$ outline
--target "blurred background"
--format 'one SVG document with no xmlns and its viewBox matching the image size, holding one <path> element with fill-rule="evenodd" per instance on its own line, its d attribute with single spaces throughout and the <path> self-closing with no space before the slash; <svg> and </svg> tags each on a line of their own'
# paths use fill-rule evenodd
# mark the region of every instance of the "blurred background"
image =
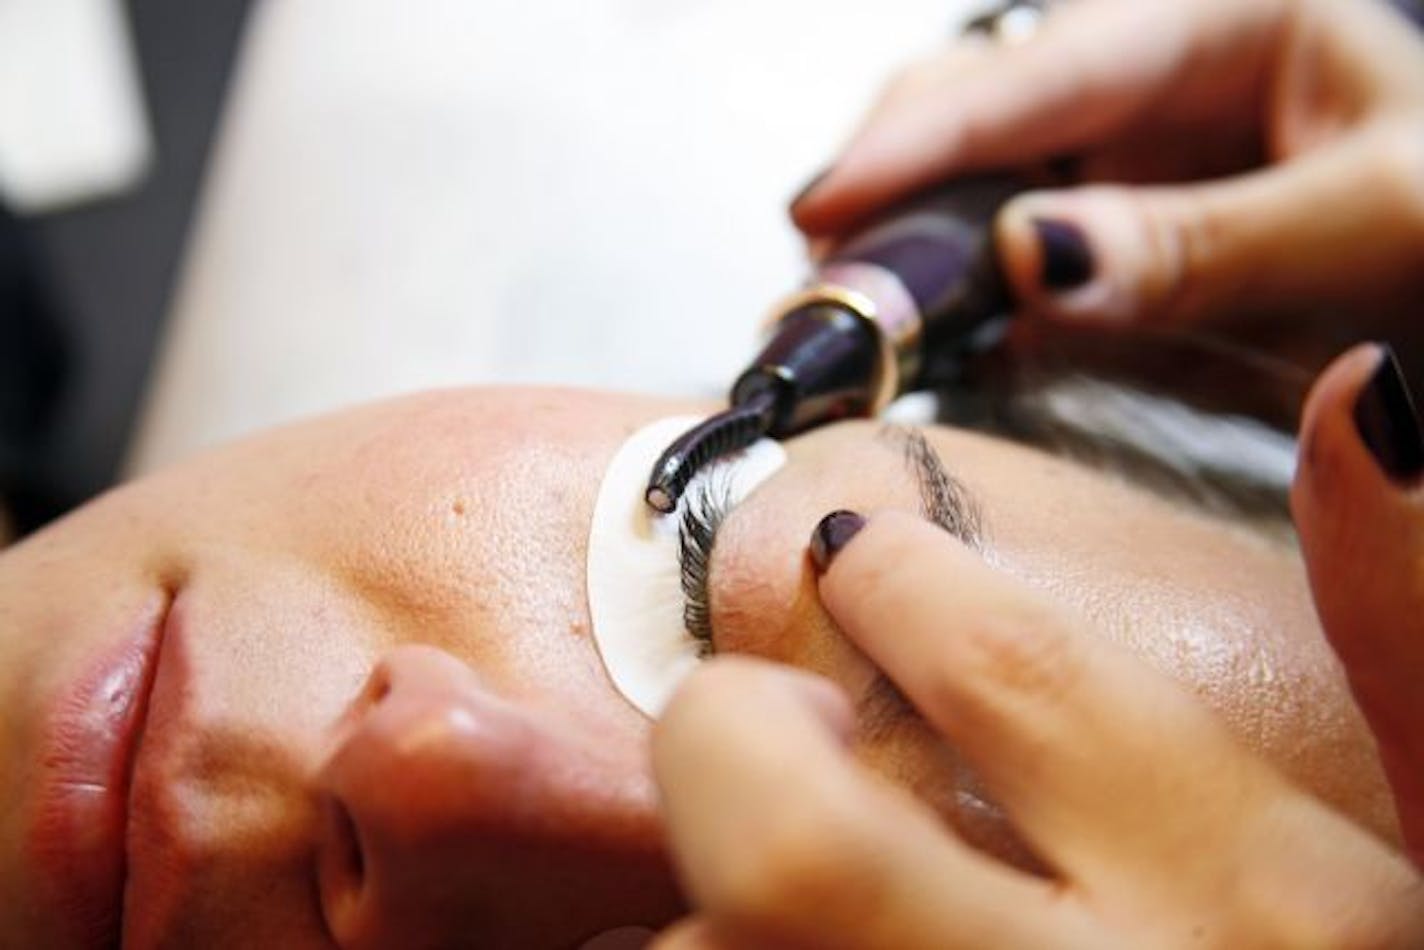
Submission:
<svg viewBox="0 0 1424 950">
<path fill-rule="evenodd" d="M 249 6 L 249 0 L 212 0 L 198 5 L 175 0 L 8 0 L 0 6 L 0 493 L 20 527 L 32 527 L 110 485 L 120 468 L 156 345 Z"/>
<path fill-rule="evenodd" d="M 829 158 L 894 67 L 941 44 L 985 4 L 939 0 L 554 0 L 311 0 L 289 4 L 251 0 L 6 0 L 0 4 L 0 495 L 21 530 L 33 528 L 123 478 L 258 428 L 381 396 L 433 386 L 493 382 L 551 383 L 687 394 L 720 394 L 751 348 L 765 308 L 801 276 L 803 248 L 784 217 L 787 199 Z"/>
</svg>

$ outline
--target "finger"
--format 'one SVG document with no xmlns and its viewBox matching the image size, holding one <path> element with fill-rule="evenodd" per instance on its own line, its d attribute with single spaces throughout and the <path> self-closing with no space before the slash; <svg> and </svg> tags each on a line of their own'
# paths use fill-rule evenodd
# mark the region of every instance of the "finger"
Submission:
<svg viewBox="0 0 1424 950">
<path fill-rule="evenodd" d="M 1342 660 L 1351 688 L 1375 735 L 1394 792 L 1406 840 L 1415 861 L 1424 865 L 1424 648 L 1419 619 L 1424 608 L 1424 446 L 1407 387 L 1392 354 L 1378 346 L 1359 346 L 1334 362 L 1317 381 L 1307 401 L 1301 432 L 1301 455 L 1291 500 L 1317 608 L 1327 636 Z"/>
<path fill-rule="evenodd" d="M 1210 61 L 1213 98 L 1220 110 L 1237 109 L 1244 98 L 1231 92 L 1256 80 L 1269 4 L 1143 4 L 1129 1 L 1076 4 L 1050 13 L 1030 40 L 1006 47 L 980 43 L 954 48 L 906 72 L 889 87 L 828 174 L 793 206 L 794 221 L 809 234 L 838 233 L 875 209 L 924 186 L 967 171 L 1021 167 L 1100 142 L 1197 79 L 1184 75 Z"/>
<path fill-rule="evenodd" d="M 849 721 L 849 705 L 824 683 L 762 662 L 719 659 L 699 670 L 677 694 L 653 733 L 653 768 L 662 792 L 673 852 L 689 896 L 703 917 L 730 932 L 812 946 L 943 947 L 1085 945 L 1087 923 L 1078 905 L 1055 894 L 1052 884 L 1018 873 L 961 845 L 919 802 L 871 777 L 847 756 L 842 729 Z"/>
<path fill-rule="evenodd" d="M 910 515 L 887 511 L 872 517 L 834 559 L 820 581 L 821 601 L 845 633 L 881 666 L 932 724 L 941 730 L 979 773 L 1038 854 L 1071 880 L 1137 893 L 1171 875 L 1213 877 L 1206 869 L 1231 853 L 1238 827 L 1200 817 L 1250 815 L 1281 789 L 1274 774 L 1240 749 L 1208 712 L 1172 682 L 1108 641 L 1085 634 L 1061 608 L 1021 582 L 993 568 L 945 532 Z"/>
<path fill-rule="evenodd" d="M 1353 309 L 1404 292 L 1421 281 L 1417 249 L 1424 230 L 1424 204 L 1416 166 L 1424 163 L 1424 145 L 1402 129 L 1381 126 L 1378 131 L 1253 173 L 1203 184 L 1143 187 L 1100 185 L 1020 195 L 1005 206 L 996 223 L 996 240 L 1004 268 L 1017 299 L 1033 311 L 1073 319 L 1185 323 L 1221 315 L 1318 307 L 1333 301 Z"/>
</svg>

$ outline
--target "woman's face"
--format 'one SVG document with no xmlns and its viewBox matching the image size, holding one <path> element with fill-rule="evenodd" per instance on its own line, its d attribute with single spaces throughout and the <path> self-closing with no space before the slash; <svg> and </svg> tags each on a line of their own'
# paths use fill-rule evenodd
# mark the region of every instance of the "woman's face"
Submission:
<svg viewBox="0 0 1424 950">
<path fill-rule="evenodd" d="M 648 398 L 538 390 L 483 390 L 428 394 L 266 434 L 116 491 L 0 557 L 0 894 L 0 944 L 64 946 L 123 935 L 126 944 L 566 946 L 621 924 L 658 924 L 679 913 L 645 759 L 648 722 L 613 690 L 589 631 L 584 549 L 603 467 L 631 431 L 660 416 L 709 408 Z M 936 427 L 927 439 L 982 511 L 985 555 L 1078 608 L 1094 628 L 1176 675 L 1226 716 L 1241 736 L 1315 791 L 1388 837 L 1395 831 L 1377 762 L 1315 623 L 1297 556 L 1240 530 L 1184 512 L 1104 477 L 997 440 Z M 864 714 L 860 755 L 933 802 L 970 840 L 1027 861 L 968 775 L 822 616 L 804 547 L 816 519 L 832 508 L 920 507 L 921 490 L 900 436 L 852 422 L 788 441 L 789 463 L 732 513 L 718 534 L 710 576 L 716 650 L 758 653 L 824 673 L 845 686 Z"/>
</svg>

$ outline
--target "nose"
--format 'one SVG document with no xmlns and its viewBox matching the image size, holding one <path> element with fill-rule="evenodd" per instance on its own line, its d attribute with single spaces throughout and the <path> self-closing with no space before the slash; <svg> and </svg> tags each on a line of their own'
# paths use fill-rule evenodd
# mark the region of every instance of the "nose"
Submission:
<svg viewBox="0 0 1424 950">
<path fill-rule="evenodd" d="M 322 823 L 317 845 L 317 876 L 323 910 L 333 936 L 342 947 L 394 946 L 568 947 L 622 925 L 660 926 L 683 911 L 666 858 L 642 736 L 623 741 L 587 735 L 576 716 L 517 704 L 495 693 L 456 657 L 431 647 L 401 647 L 380 661 L 341 726 L 338 744 L 317 781 Z"/>
</svg>

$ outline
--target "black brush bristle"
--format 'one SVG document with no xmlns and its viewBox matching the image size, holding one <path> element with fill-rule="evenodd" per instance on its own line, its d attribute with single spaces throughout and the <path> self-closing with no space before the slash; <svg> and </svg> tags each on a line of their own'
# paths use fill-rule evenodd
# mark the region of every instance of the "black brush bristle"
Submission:
<svg viewBox="0 0 1424 950">
<path fill-rule="evenodd" d="M 689 430 L 677 439 L 664 451 L 655 464 L 644 495 L 650 507 L 664 515 L 674 511 L 688 484 L 696 474 L 716 459 L 746 447 L 770 431 L 775 400 L 770 392 L 764 392 L 713 416 Z"/>
</svg>

